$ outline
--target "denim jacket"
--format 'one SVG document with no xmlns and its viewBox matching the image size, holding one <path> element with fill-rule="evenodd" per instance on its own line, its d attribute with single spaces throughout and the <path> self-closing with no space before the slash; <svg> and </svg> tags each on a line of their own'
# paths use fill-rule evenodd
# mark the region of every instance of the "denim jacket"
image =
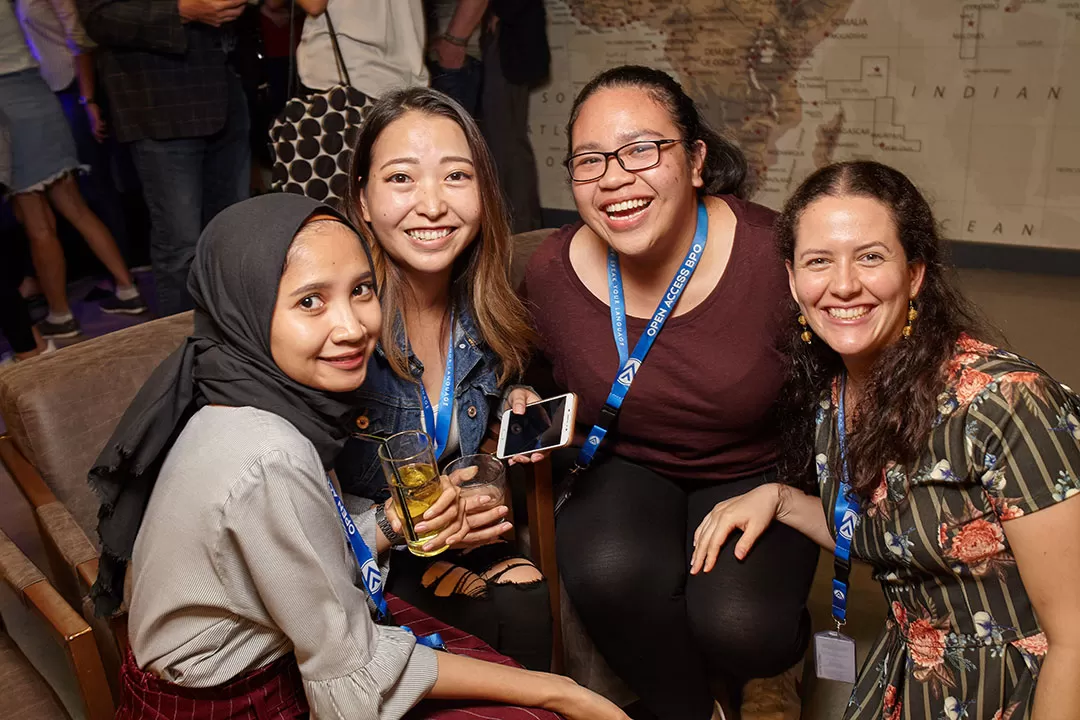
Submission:
<svg viewBox="0 0 1080 720">
<path fill-rule="evenodd" d="M 500 359 L 483 342 L 470 314 L 465 309 L 457 314 L 454 331 L 454 382 L 460 453 L 464 455 L 476 453 L 487 432 L 490 411 L 499 401 L 501 393 L 497 380 Z M 418 384 L 423 373 L 423 366 L 410 349 L 407 353 L 408 365 L 416 383 L 403 380 L 392 370 L 380 342 L 369 361 L 365 382 L 356 394 L 359 399 L 355 422 L 358 432 L 383 437 L 407 430 L 421 428 L 423 410 Z M 336 463 L 336 469 L 343 491 L 381 502 L 389 496 L 378 456 L 378 442 L 350 437 Z"/>
</svg>

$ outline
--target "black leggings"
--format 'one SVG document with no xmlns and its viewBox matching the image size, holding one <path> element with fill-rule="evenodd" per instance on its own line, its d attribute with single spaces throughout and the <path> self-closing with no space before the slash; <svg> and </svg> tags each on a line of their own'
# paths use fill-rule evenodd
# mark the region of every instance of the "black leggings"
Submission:
<svg viewBox="0 0 1080 720">
<path fill-rule="evenodd" d="M 616 457 L 595 465 L 577 479 L 574 492 L 557 517 L 557 548 L 559 568 L 566 590 L 593 641 L 608 662 L 652 713 L 663 720 L 706 720 L 712 714 L 714 690 L 721 683 L 778 675 L 798 662 L 807 648 L 811 631 L 806 602 L 816 567 L 819 549 L 809 538 L 777 522 L 760 537 L 744 562 L 734 559 L 733 548 L 739 532 L 725 544 L 712 572 L 689 576 L 694 530 L 716 503 L 742 494 L 772 479 L 761 475 L 703 487 L 675 481 Z M 554 455 L 555 473 L 568 469 L 578 450 L 569 448 Z"/>
</svg>

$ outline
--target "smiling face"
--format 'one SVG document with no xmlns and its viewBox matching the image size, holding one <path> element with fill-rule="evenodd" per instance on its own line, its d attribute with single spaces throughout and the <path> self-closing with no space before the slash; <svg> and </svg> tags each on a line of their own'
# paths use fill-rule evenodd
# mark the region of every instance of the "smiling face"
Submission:
<svg viewBox="0 0 1080 720">
<path fill-rule="evenodd" d="M 452 119 L 411 110 L 385 127 L 373 145 L 366 183 L 359 196 L 361 215 L 371 227 L 380 246 L 400 266 L 413 272 L 438 274 L 448 271 L 455 260 L 475 239 L 481 224 L 481 202 L 472 153 L 462 128 Z"/>
<path fill-rule="evenodd" d="M 628 172 L 613 158 L 609 158 L 605 174 L 596 181 L 571 183 L 577 209 L 591 230 L 623 256 L 646 256 L 659 247 L 674 228 L 683 228 L 688 217 L 693 224 L 698 188 L 703 187 L 702 172 L 705 154 L 704 143 L 699 143 L 694 153 L 689 155 L 683 143 L 673 143 L 661 147 L 659 164 L 647 170 Z M 589 151 L 614 151 L 627 144 L 639 140 L 683 139 L 669 112 L 643 89 L 631 87 L 611 87 L 597 91 L 583 103 L 572 129 L 571 155 Z"/>
<path fill-rule="evenodd" d="M 357 235 L 341 222 L 317 219 L 306 225 L 293 241 L 279 285 L 271 327 L 271 354 L 278 367 L 293 380 L 317 390 L 332 392 L 349 392 L 360 387 L 366 376 L 367 362 L 373 352 L 381 327 L 381 309 L 373 287 L 372 270 Z"/>
<path fill-rule="evenodd" d="M 926 269 L 922 262 L 908 262 L 889 209 L 877 199 L 849 196 L 823 196 L 807 206 L 800 216 L 795 229 L 794 260 L 787 263 L 792 294 L 815 334 L 841 356 L 850 371 L 868 369 L 886 347 L 899 340 L 907 318 L 909 300 L 916 298 Z"/>
</svg>

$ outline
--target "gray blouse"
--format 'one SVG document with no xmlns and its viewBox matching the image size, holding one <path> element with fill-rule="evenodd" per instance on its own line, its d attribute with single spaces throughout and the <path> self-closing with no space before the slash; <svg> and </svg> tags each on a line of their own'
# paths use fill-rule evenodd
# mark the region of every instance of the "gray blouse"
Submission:
<svg viewBox="0 0 1080 720">
<path fill-rule="evenodd" d="M 314 446 L 286 420 L 257 408 L 203 407 L 189 420 L 162 467 L 134 548 L 129 623 L 130 643 L 138 665 L 171 682 L 192 688 L 224 684 L 239 674 L 261 667 L 291 651 L 296 655 L 313 718 L 398 718 L 429 692 L 437 677 L 437 656 L 401 628 L 375 625 L 365 590 L 326 483 L 326 476 Z M 353 516 L 365 541 L 374 549 L 376 529 L 372 507 Z"/>
</svg>

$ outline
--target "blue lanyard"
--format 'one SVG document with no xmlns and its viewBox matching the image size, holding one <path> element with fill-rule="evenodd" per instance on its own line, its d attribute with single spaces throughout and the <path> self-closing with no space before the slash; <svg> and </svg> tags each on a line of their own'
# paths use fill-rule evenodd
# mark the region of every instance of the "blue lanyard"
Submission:
<svg viewBox="0 0 1080 720">
<path fill-rule="evenodd" d="M 673 312 L 683 291 L 688 284 L 701 258 L 706 245 L 708 230 L 708 216 L 704 202 L 699 201 L 697 212 L 695 233 L 685 259 L 655 311 L 647 327 L 636 344 L 632 353 L 628 353 L 624 292 L 618 256 L 612 248 L 608 251 L 608 279 L 612 329 L 620 360 L 619 370 L 608 397 L 600 413 L 600 420 L 590 431 L 576 461 L 579 470 L 588 467 L 613 422 L 640 367 L 667 320 Z"/>
<path fill-rule="evenodd" d="M 427 433 L 434 439 L 434 451 L 436 459 L 440 458 L 445 450 L 448 440 L 452 417 L 454 397 L 454 318 L 451 312 L 450 321 L 450 340 L 441 392 L 439 399 L 439 410 L 437 420 L 431 402 L 422 381 L 420 383 L 420 390 Z"/>
<path fill-rule="evenodd" d="M 360 566 L 361 576 L 365 589 L 375 605 L 378 617 L 381 622 L 389 621 L 390 615 L 383 591 L 383 579 L 377 562 L 361 535 L 327 474 L 327 482 L 336 505 L 338 513 L 355 556 Z M 419 644 L 436 649 L 446 649 L 441 637 L 437 632 L 417 639 Z M 400 627 L 413 634 L 407 626 Z"/>
<path fill-rule="evenodd" d="M 843 374 L 840 383 L 837 422 L 837 428 L 839 440 L 841 479 L 834 508 L 834 526 L 836 530 L 832 606 L 833 617 L 839 627 L 846 622 L 846 613 L 848 586 L 850 575 L 850 555 L 852 538 L 859 521 L 859 505 L 852 493 L 847 458 L 847 435 L 845 413 L 846 374 Z"/>
</svg>

